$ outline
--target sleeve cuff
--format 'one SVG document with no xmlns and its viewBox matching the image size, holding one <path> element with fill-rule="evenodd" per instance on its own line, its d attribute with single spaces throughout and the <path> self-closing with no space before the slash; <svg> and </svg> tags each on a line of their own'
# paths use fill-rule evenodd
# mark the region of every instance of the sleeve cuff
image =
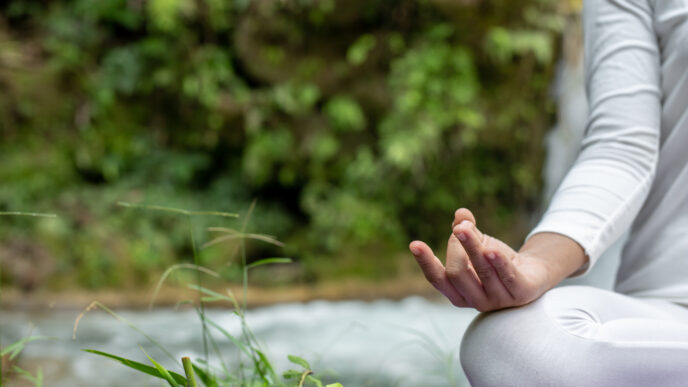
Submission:
<svg viewBox="0 0 688 387">
<path fill-rule="evenodd" d="M 594 217 L 586 218 L 581 218 L 580 213 L 572 213 L 568 211 L 547 213 L 536 227 L 527 235 L 526 240 L 536 234 L 546 232 L 559 234 L 571 239 L 580 245 L 583 249 L 588 259 L 586 263 L 568 277 L 569 278 L 584 276 L 589 273 L 603 252 L 603 247 L 598 243 L 599 239 L 595 234 L 595 230 L 599 231 L 599 220 Z"/>
</svg>

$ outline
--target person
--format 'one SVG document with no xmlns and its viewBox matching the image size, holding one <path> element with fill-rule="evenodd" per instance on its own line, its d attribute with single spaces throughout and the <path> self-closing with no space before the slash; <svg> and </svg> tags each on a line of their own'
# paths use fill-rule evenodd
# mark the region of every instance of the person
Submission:
<svg viewBox="0 0 688 387">
<path fill-rule="evenodd" d="M 481 232 L 471 211 L 460 208 L 454 215 L 445 264 L 434 255 L 428 244 L 414 240 L 409 247 L 429 282 L 455 305 L 481 310 L 462 339 L 460 359 L 470 383 L 477 386 L 688 386 L 688 0 L 586 0 L 583 5 L 584 57 L 585 86 L 590 107 L 581 152 L 556 192 L 543 217 L 518 251 Z M 629 231 L 613 291 L 584 286 L 555 287 L 563 278 L 586 274 L 602 253 L 625 231 Z"/>
</svg>

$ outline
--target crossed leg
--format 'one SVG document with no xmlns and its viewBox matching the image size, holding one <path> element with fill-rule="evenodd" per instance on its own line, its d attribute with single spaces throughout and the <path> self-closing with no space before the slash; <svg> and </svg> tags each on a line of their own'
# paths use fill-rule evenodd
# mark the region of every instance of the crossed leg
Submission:
<svg viewBox="0 0 688 387">
<path fill-rule="evenodd" d="M 471 324 L 464 336 L 461 348 L 461 362 L 470 382 L 475 386 L 688 386 L 688 309 L 662 300 L 640 299 L 596 288 L 581 286 L 570 286 L 552 289 L 537 300 L 524 306 L 480 314 Z"/>
</svg>

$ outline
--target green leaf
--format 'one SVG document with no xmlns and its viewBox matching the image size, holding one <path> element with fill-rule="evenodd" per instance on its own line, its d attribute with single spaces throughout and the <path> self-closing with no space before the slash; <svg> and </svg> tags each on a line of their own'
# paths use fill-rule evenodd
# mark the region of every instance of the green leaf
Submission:
<svg viewBox="0 0 688 387">
<path fill-rule="evenodd" d="M 344 386 L 340 383 L 331 383 L 333 384 L 329 384 L 324 387 L 342 387 Z"/>
<path fill-rule="evenodd" d="M 374 48 L 376 44 L 376 39 L 374 35 L 368 34 L 364 34 L 352 44 L 349 48 L 347 52 L 347 59 L 350 64 L 355 65 L 359 65 L 363 63 L 367 58 L 370 51 Z"/>
<path fill-rule="evenodd" d="M 42 387 L 43 385 L 43 374 L 42 367 L 39 367 L 37 371 L 35 383 L 35 387 Z"/>
<path fill-rule="evenodd" d="M 217 387 L 218 385 L 216 381 L 213 379 L 216 379 L 207 372 L 201 368 L 194 364 L 193 365 L 193 369 L 196 374 L 206 387 Z"/>
<path fill-rule="evenodd" d="M 277 258 L 267 258 L 256 261 L 248 265 L 247 264 L 247 269 L 249 269 L 260 266 L 275 263 L 290 263 L 292 262 L 291 258 L 275 257 Z"/>
<path fill-rule="evenodd" d="M 28 381 L 34 384 L 35 387 L 42 387 L 43 383 L 43 374 L 41 366 L 38 368 L 37 373 L 35 377 L 25 370 L 17 366 L 13 366 L 13 370 L 23 378 Z"/>
<path fill-rule="evenodd" d="M 253 350 L 258 356 L 259 362 L 254 361 L 255 364 L 264 381 L 269 381 L 268 378 L 269 377 L 276 381 L 278 378 L 276 373 L 272 365 L 267 357 L 262 351 L 257 348 L 253 348 Z"/>
<path fill-rule="evenodd" d="M 171 387 L 180 387 L 180 386 L 174 379 L 171 375 L 169 371 L 151 357 L 142 349 L 142 350 L 146 356 L 151 362 L 152 363 L 163 378 L 167 380 Z M 187 381 L 186 382 L 186 378 L 182 384 L 182 386 L 186 385 Z"/>
<path fill-rule="evenodd" d="M 323 386 L 322 382 L 318 379 L 312 376 L 313 375 L 310 375 L 306 376 L 306 381 L 308 381 L 316 385 L 316 387 L 323 387 Z"/>
<path fill-rule="evenodd" d="M 119 362 L 126 366 L 146 374 L 163 379 L 164 378 L 157 369 L 148 365 L 139 362 L 124 358 L 104 352 L 96 350 L 90 349 L 83 349 L 83 351 L 106 357 L 110 358 Z M 179 384 L 185 385 L 186 379 L 181 375 L 175 372 L 169 371 L 169 375 Z"/>
<path fill-rule="evenodd" d="M 331 98 L 326 104 L 323 109 L 333 127 L 336 129 L 343 131 L 359 131 L 364 129 L 366 125 L 366 117 L 361 107 L 355 99 L 344 95 Z"/>
<path fill-rule="evenodd" d="M 292 370 L 288 370 L 283 373 L 283 377 L 286 379 L 292 379 L 301 377 L 302 371 Z"/>
<path fill-rule="evenodd" d="M 293 355 L 288 355 L 288 357 L 289 361 L 302 367 L 306 369 L 310 370 L 311 368 L 310 364 L 304 359 L 300 357 Z"/>
<path fill-rule="evenodd" d="M 55 337 L 39 336 L 31 336 L 20 340 L 12 344 L 0 351 L 0 357 L 5 355 L 10 354 L 9 359 L 12 360 L 24 349 L 25 345 L 33 341 L 40 340 L 55 340 Z"/>
</svg>

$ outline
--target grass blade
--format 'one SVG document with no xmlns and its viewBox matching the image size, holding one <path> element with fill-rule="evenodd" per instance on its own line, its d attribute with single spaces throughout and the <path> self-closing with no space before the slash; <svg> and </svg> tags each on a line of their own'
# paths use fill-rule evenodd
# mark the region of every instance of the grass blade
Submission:
<svg viewBox="0 0 688 387">
<path fill-rule="evenodd" d="M 125 202 L 120 202 L 116 204 L 123 207 L 131 208 L 135 208 L 148 210 L 165 212 L 174 213 L 182 215 L 193 216 L 215 216 L 237 218 L 240 216 L 235 213 L 222 212 L 216 211 L 193 211 L 182 209 L 176 208 L 157 205 L 140 204 Z"/>
<path fill-rule="evenodd" d="M 43 371 L 42 367 L 39 367 L 37 371 L 35 383 L 35 387 L 42 387 L 43 385 Z"/>
<path fill-rule="evenodd" d="M 82 317 L 88 312 L 96 307 L 100 308 L 106 312 L 119 321 L 125 324 L 146 338 L 149 342 L 157 347 L 165 353 L 173 362 L 177 361 L 173 355 L 156 340 L 144 332 L 139 328 L 107 307 L 98 301 L 94 301 L 88 306 L 77 316 L 73 329 L 73 338 L 75 341 L 79 322 Z"/>
<path fill-rule="evenodd" d="M 245 345 L 244 343 L 243 343 L 232 335 L 219 325 L 213 321 L 208 319 L 204 316 L 201 317 L 210 325 L 216 329 L 231 341 L 235 345 L 245 354 L 252 359 L 253 357 L 251 353 Z"/>
<path fill-rule="evenodd" d="M 252 348 L 259 358 L 259 362 L 256 362 L 256 367 L 260 375 L 267 384 L 270 385 L 274 384 L 278 380 L 278 376 L 269 360 L 265 354 L 260 350 L 256 348 Z"/>
<path fill-rule="evenodd" d="M 201 248 L 206 248 L 211 246 L 217 244 L 227 241 L 237 239 L 243 240 L 244 239 L 250 239 L 262 241 L 279 247 L 283 247 L 284 243 L 278 240 L 272 236 L 266 234 L 262 234 L 248 233 L 238 232 L 234 230 L 217 227 L 211 227 L 207 229 L 210 231 L 218 231 L 227 230 L 228 235 L 221 236 L 214 239 L 210 241 L 205 243 Z"/>
<path fill-rule="evenodd" d="M 218 278 L 219 274 L 213 271 L 202 266 L 197 265 L 189 263 L 182 263 L 173 265 L 166 270 L 161 277 L 156 285 L 153 295 L 149 304 L 149 309 L 153 309 L 152 308 L 162 285 L 169 275 L 176 270 L 186 269 L 191 270 L 195 270 L 212 276 Z"/>
<path fill-rule="evenodd" d="M 216 340 L 210 331 L 206 329 L 205 333 L 220 363 L 225 374 L 229 378 L 231 378 L 231 374 L 229 370 L 226 365 L 226 364 Z M 200 309 L 201 308 L 194 308 L 200 317 L 204 315 Z"/>
<path fill-rule="evenodd" d="M 234 305 L 236 311 L 239 309 L 238 301 L 229 288 L 228 290 L 227 288 L 228 296 L 223 295 L 207 288 L 193 284 L 188 284 L 187 287 L 198 291 L 210 296 L 209 299 L 215 301 L 220 301 L 220 300 L 229 302 Z"/>
<path fill-rule="evenodd" d="M 254 364 L 254 369 L 267 385 L 272 385 L 274 381 L 278 380 L 277 375 L 269 361 L 262 351 L 252 346 L 248 343 L 246 344 L 236 338 L 219 325 L 213 321 L 208 319 L 204 316 L 200 317 L 210 325 L 218 330 L 243 352 Z"/>
<path fill-rule="evenodd" d="M 159 378 L 164 379 L 164 378 L 157 369 L 148 365 L 135 361 L 104 352 L 96 350 L 90 349 L 83 349 L 83 351 L 94 354 L 109 358 L 119 362 L 124 365 L 137 371 Z M 181 375 L 172 371 L 168 371 L 168 374 L 179 384 L 185 385 L 186 379 Z"/>
<path fill-rule="evenodd" d="M 199 367 L 194 364 L 192 364 L 193 369 L 195 373 L 203 383 L 206 387 L 217 387 L 218 385 L 213 376 L 209 375 L 206 371 Z"/>
<path fill-rule="evenodd" d="M 41 387 L 43 383 L 43 375 L 41 366 L 38 368 L 36 376 L 34 376 L 29 372 L 17 366 L 13 366 L 12 368 L 14 372 L 15 372 L 24 379 L 34 384 L 35 387 Z"/>
<path fill-rule="evenodd" d="M 169 371 L 151 357 L 141 347 L 141 349 L 149 360 L 155 367 L 155 368 L 165 380 L 169 383 L 171 387 L 180 387 L 180 386 L 171 375 Z M 186 386 L 188 380 L 184 379 L 184 382 L 181 383 L 182 386 Z"/>
<path fill-rule="evenodd" d="M 248 265 L 247 264 L 247 269 L 249 269 L 264 265 L 276 263 L 291 263 L 292 259 L 291 258 L 281 257 L 276 257 L 274 258 L 267 258 L 256 261 Z"/>
<path fill-rule="evenodd" d="M 17 216 L 38 217 L 57 218 L 57 215 L 53 214 L 45 213 L 33 213 L 29 212 L 9 211 L 10 212 L 4 211 L 6 212 L 0 212 L 0 216 Z"/>
<path fill-rule="evenodd" d="M 22 351 L 27 344 L 33 341 L 40 340 L 57 340 L 53 337 L 43 336 L 29 336 L 14 343 L 8 346 L 1 351 L 0 352 L 0 357 L 5 355 L 10 354 L 9 359 L 12 360 Z"/>
</svg>

